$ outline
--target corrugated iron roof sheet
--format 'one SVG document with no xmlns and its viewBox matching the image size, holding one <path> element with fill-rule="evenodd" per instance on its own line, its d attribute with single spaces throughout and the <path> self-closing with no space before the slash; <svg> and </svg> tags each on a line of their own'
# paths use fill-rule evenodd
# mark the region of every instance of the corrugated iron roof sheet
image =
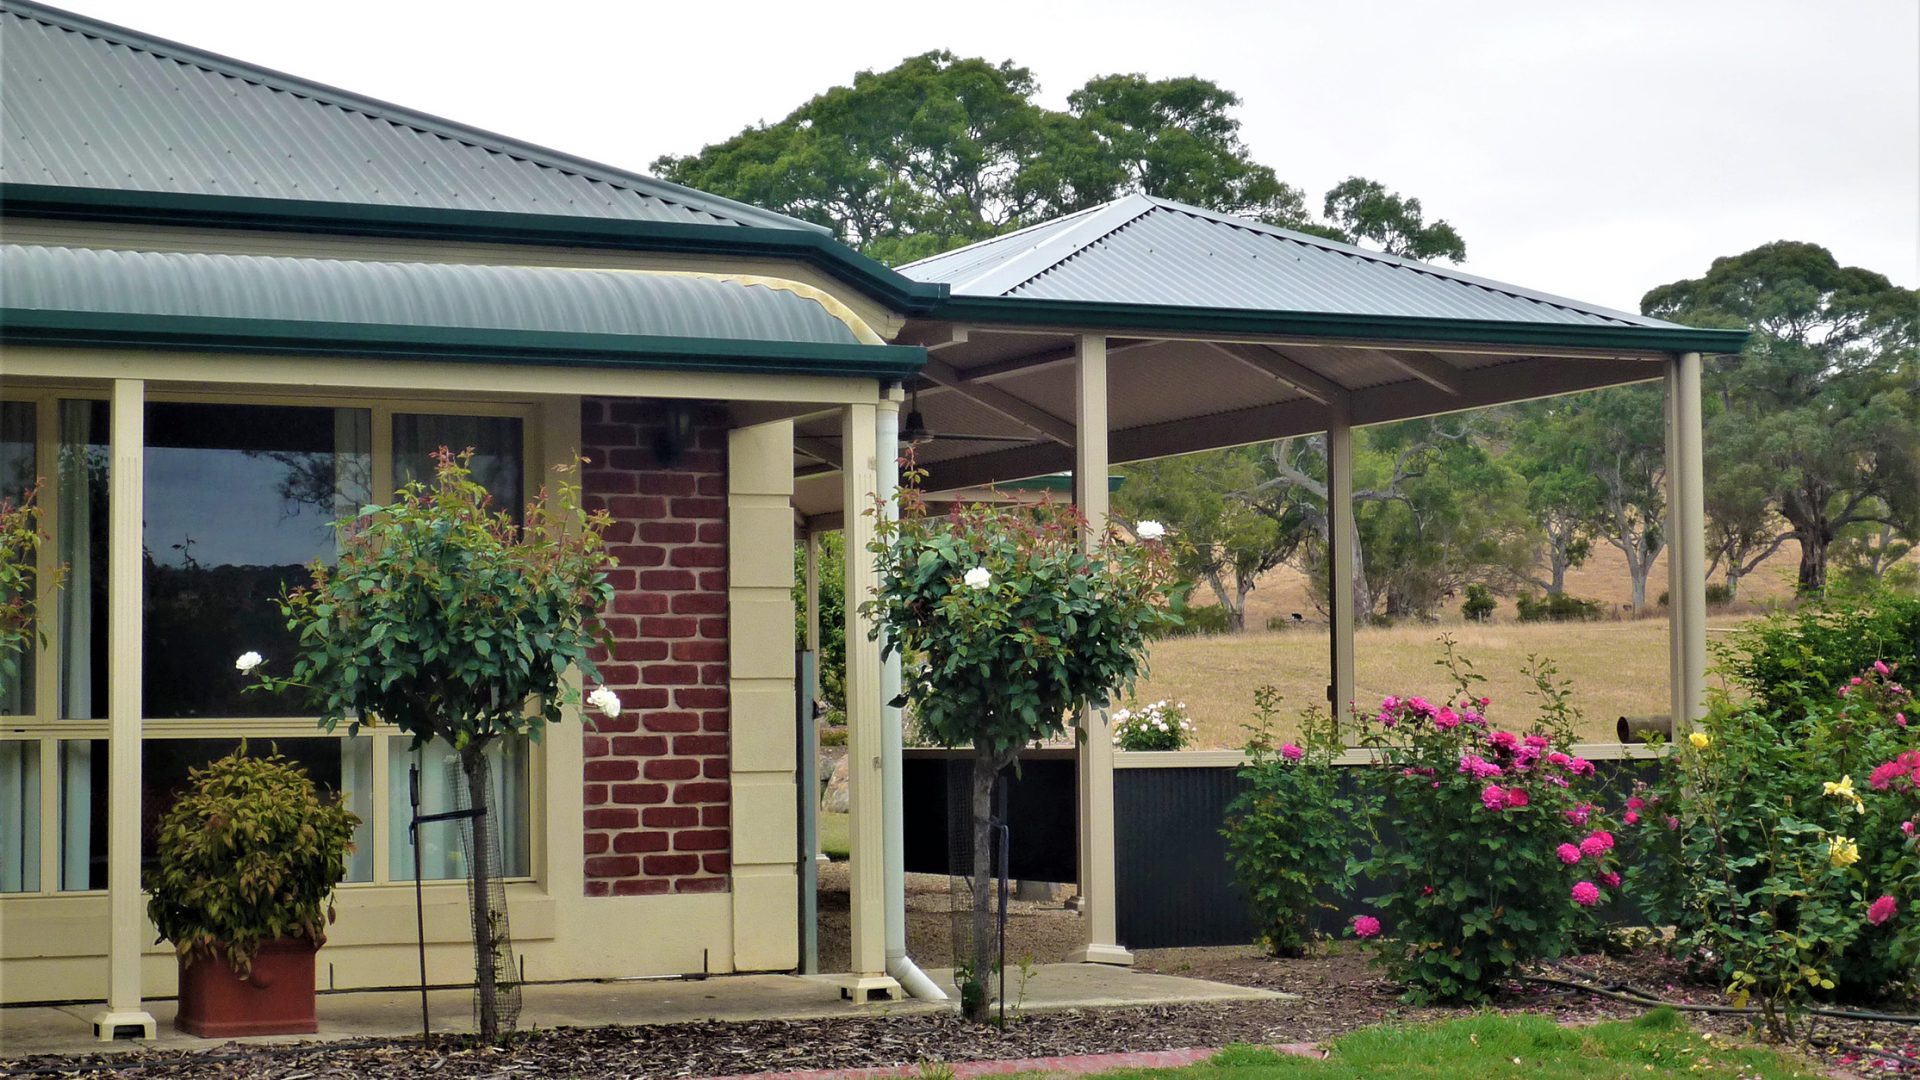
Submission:
<svg viewBox="0 0 1920 1080">
<path fill-rule="evenodd" d="M 0 131 L 0 180 L 26 184 L 580 216 L 668 222 L 820 230 L 810 223 L 510 139 L 104 23 L 19 0 L 0 3 Z"/>
<path fill-rule="evenodd" d="M 1561 324 L 1668 327 L 1673 324 L 1542 293 L 1183 204 L 1136 194 L 1098 207 L 904 266 L 901 272 L 918 281 L 948 283 L 954 296 L 1001 297 L 1203 308 Z"/>
<path fill-rule="evenodd" d="M 849 345 L 860 343 L 855 331 L 812 298 L 774 287 L 714 277 L 539 267 L 358 261 L 283 257 L 123 251 L 43 246 L 0 245 L 0 295 L 9 309 L 578 333 Z"/>
</svg>

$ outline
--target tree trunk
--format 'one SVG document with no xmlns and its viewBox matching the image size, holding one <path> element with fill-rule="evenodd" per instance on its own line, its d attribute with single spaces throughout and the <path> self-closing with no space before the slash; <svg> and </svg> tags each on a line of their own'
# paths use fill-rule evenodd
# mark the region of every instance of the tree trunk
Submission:
<svg viewBox="0 0 1920 1080">
<path fill-rule="evenodd" d="M 1831 539 L 1824 530 L 1810 530 L 1802 530 L 1800 535 L 1801 551 L 1798 579 L 1798 591 L 1804 595 L 1816 595 L 1824 590 L 1828 575 L 1828 552 Z"/>
<path fill-rule="evenodd" d="M 991 906 L 994 848 L 991 829 L 993 786 L 999 770 L 991 751 L 976 749 L 973 764 L 972 806 L 973 854 L 972 879 L 972 956 L 964 961 L 971 966 L 960 988 L 963 1008 L 967 1020 L 986 1023 L 990 1014 L 987 991 L 991 969 Z"/>
<path fill-rule="evenodd" d="M 467 781 L 470 806 L 477 814 L 471 820 L 470 907 L 474 940 L 476 944 L 476 990 L 479 1006 L 480 1037 L 487 1043 L 497 1042 L 499 1034 L 495 946 L 490 916 L 489 891 L 494 868 L 491 864 L 491 845 L 487 842 L 490 811 L 490 793 L 485 774 L 484 740 L 476 740 L 460 752 L 462 767 Z"/>
<path fill-rule="evenodd" d="M 1730 604 L 1738 599 L 1738 590 L 1741 578 L 1741 572 L 1738 558 L 1729 558 L 1725 581 L 1727 592 L 1727 599 Z"/>
<path fill-rule="evenodd" d="M 1645 607 L 1647 582 L 1652 561 L 1652 556 L 1644 561 L 1629 558 L 1628 565 L 1631 581 L 1631 610 L 1634 615 L 1639 615 Z"/>
<path fill-rule="evenodd" d="M 1558 551 L 1554 551 L 1550 559 L 1551 580 L 1547 591 L 1549 595 L 1562 595 L 1565 590 L 1565 580 L 1568 564 Z"/>
</svg>

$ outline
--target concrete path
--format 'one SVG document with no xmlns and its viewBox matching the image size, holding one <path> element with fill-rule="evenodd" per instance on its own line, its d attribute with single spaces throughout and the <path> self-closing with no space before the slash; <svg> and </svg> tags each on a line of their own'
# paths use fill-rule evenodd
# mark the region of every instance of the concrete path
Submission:
<svg viewBox="0 0 1920 1080">
<path fill-rule="evenodd" d="M 956 1007 L 951 1003 L 904 1001 L 854 1005 L 842 1000 L 834 976 L 729 975 L 700 980 L 679 979 L 533 984 L 525 987 L 519 1029 L 677 1023 L 708 1020 L 815 1019 L 859 1015 L 922 1013 Z M 1019 972 L 1008 972 L 1008 1000 L 1027 1011 L 1181 1003 L 1275 1000 L 1288 996 L 1258 989 L 1101 965 L 1059 964 L 1036 967 L 1022 990 Z M 358 991 L 321 994 L 319 1004 L 320 1034 L 235 1040 L 247 1044 L 417 1036 L 420 1029 L 420 999 L 417 991 Z M 97 1052 L 105 1047 L 91 1037 L 90 1020 L 98 1005 L 0 1008 L 0 1057 Z M 436 1032 L 473 1031 L 471 990 L 431 991 L 428 1005 Z M 222 1045 L 173 1031 L 174 1002 L 148 1001 L 161 1035 L 152 1045 L 184 1049 Z M 951 971 L 928 972 L 951 993 Z"/>
</svg>

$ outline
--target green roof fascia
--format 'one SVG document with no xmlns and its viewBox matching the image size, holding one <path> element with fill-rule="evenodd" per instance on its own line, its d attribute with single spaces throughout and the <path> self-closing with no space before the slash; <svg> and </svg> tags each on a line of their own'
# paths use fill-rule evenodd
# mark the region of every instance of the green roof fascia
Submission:
<svg viewBox="0 0 1920 1080">
<path fill-rule="evenodd" d="M 996 486 L 1003 489 L 1029 491 L 1062 492 L 1072 493 L 1073 489 L 1073 476 L 1069 474 L 1052 474 L 998 483 Z M 1125 474 L 1111 474 L 1108 479 L 1108 492 L 1116 492 L 1122 487 L 1126 479 Z"/>
<path fill-rule="evenodd" d="M 1185 307 L 1010 297 L 950 296 L 936 304 L 927 316 L 956 322 L 997 323 L 1089 329 L 1251 334 L 1424 343 L 1492 344 L 1572 348 L 1600 348 L 1658 352 L 1738 353 L 1751 331 L 1676 327 L 1543 323 L 1377 315 L 1263 311 L 1246 309 Z"/>
<path fill-rule="evenodd" d="M 59 186 L 0 182 L 0 211 L 13 216 L 111 222 L 441 240 L 469 243 L 487 242 L 725 255 L 755 255 L 799 260 L 853 286 L 896 311 L 922 313 L 947 295 L 947 285 L 917 282 L 843 244 L 825 232 L 784 228 L 611 219 L 555 214 L 537 214 Z"/>
<path fill-rule="evenodd" d="M 925 350 L 917 346 L 810 343 L 456 327 L 396 325 L 32 309 L 0 308 L 0 343 L 68 347 L 126 347 L 171 350 L 420 359 L 558 366 L 872 378 L 899 381 L 916 373 L 925 362 Z"/>
</svg>

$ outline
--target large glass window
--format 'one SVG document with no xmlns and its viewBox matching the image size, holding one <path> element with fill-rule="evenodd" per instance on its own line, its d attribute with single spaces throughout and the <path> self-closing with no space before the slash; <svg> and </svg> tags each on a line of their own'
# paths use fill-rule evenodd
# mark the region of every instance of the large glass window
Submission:
<svg viewBox="0 0 1920 1080">
<path fill-rule="evenodd" d="M 400 413 L 393 416 L 393 441 L 396 485 L 415 480 L 431 484 L 435 470 L 433 454 L 443 447 L 457 453 L 470 449 L 475 451 L 468 465 L 475 480 L 487 489 L 497 509 L 519 519 L 523 511 L 523 457 L 521 420 L 513 417 L 499 417 Z"/>
<path fill-rule="evenodd" d="M 60 448 L 57 500 L 58 553 L 68 577 L 58 596 L 61 717 L 78 720 L 106 718 L 111 664 L 107 663 L 108 605 L 108 553 L 110 457 L 110 406 L 104 401 L 66 400 L 59 402 Z"/>
<path fill-rule="evenodd" d="M 413 855 L 407 833 L 412 814 L 410 764 L 419 770 L 420 813 L 424 815 L 445 812 L 469 801 L 462 797 L 467 781 L 456 750 L 444 741 L 435 740 L 411 755 L 405 754 L 405 740 L 396 740 L 388 777 L 388 798 L 391 809 L 389 835 L 389 879 L 396 881 L 413 880 Z M 507 877 L 530 875 L 528 812 L 528 741 L 519 737 L 494 740 L 485 750 L 490 769 L 490 812 L 496 815 L 502 847 L 502 864 L 498 872 Z M 457 821 L 423 824 L 420 833 L 423 879 L 464 877 L 467 872 Z"/>
<path fill-rule="evenodd" d="M 363 410 L 279 406 L 154 403 L 148 405 L 144 517 L 145 562 L 144 714 L 148 719 L 302 715 L 308 708 L 297 696 L 248 693 L 232 659 L 251 649 L 286 664 L 295 644 L 273 602 L 282 590 L 305 582 L 309 564 L 334 558 L 333 522 L 369 500 L 370 416 Z"/>
<path fill-rule="evenodd" d="M 464 779 L 455 754 L 438 744 L 415 756 L 389 727 L 354 736 L 314 731 L 308 705 L 296 695 L 250 692 L 232 660 L 252 649 L 285 672 L 297 650 L 273 602 L 280 592 L 308 581 L 308 564 L 337 557 L 333 523 L 411 479 L 430 480 L 435 449 L 474 450 L 470 468 L 501 510 L 520 517 L 527 491 L 524 424 L 520 417 L 436 414 L 375 403 L 362 407 L 149 401 L 146 405 L 142 514 L 143 774 L 139 792 L 144 856 L 150 857 L 155 823 L 185 785 L 189 769 L 230 751 L 243 735 L 263 752 L 270 744 L 302 763 L 320 788 L 336 793 L 362 819 L 346 880 L 376 883 L 412 880 L 413 862 L 406 835 L 410 767 L 419 764 L 425 813 L 445 810 Z M 38 590 L 48 639 L 38 658 L 23 657 L 20 677 L 0 686 L 0 714 L 10 721 L 0 742 L 0 894 L 105 889 L 109 694 L 114 665 L 109 636 L 111 412 L 106 400 L 44 395 L 0 402 L 0 497 L 16 498 L 38 478 L 52 557 L 66 569 L 62 588 Z M 531 874 L 530 747 L 517 739 L 491 749 L 492 796 L 506 877 Z M 454 825 L 435 825 L 422 836 L 426 877 L 459 878 L 467 872 Z"/>
<path fill-rule="evenodd" d="M 0 892 L 32 892 L 40 889 L 40 787 L 39 742 L 30 740 L 0 740 Z"/>
<path fill-rule="evenodd" d="M 37 476 L 35 407 L 32 402 L 0 402 L 0 505 L 18 502 L 35 483 Z M 34 712 L 34 672 L 38 646 L 37 631 L 29 640 L 25 649 L 0 666 L 0 715 L 26 715 Z M 0 590 L 0 605 L 15 598 Z"/>
</svg>

